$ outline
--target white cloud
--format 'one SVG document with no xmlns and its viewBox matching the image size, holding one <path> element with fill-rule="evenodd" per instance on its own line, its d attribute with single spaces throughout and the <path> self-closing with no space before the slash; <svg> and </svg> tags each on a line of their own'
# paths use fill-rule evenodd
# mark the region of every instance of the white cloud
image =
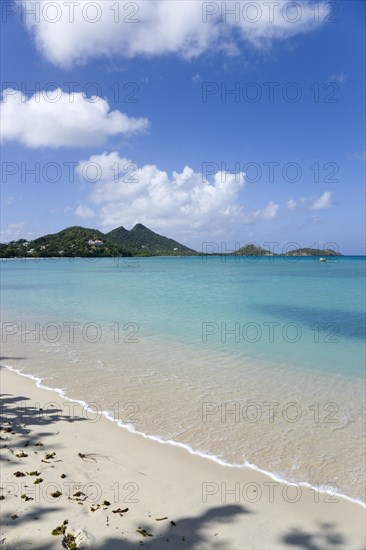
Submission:
<svg viewBox="0 0 366 550">
<path fill-rule="evenodd" d="M 20 238 L 24 238 L 23 231 L 24 225 L 25 227 L 25 222 L 19 222 L 15 223 L 11 223 L 7 225 L 6 229 L 1 231 L 1 242 L 7 242 L 20 239 Z"/>
<path fill-rule="evenodd" d="M 87 160 L 81 161 L 77 169 L 78 176 L 86 180 L 91 166 L 90 178 L 95 178 L 98 173 L 98 179 L 89 198 L 95 204 L 100 204 L 100 222 L 104 229 L 111 229 L 120 225 L 130 227 L 139 222 L 159 231 L 167 229 L 189 235 L 208 234 L 219 232 L 223 233 L 231 228 L 238 228 L 238 224 L 250 224 L 275 218 L 279 206 L 272 202 L 263 208 L 253 212 L 248 211 L 240 201 L 240 195 L 244 187 L 244 173 L 218 172 L 208 180 L 203 174 L 196 172 L 186 165 L 181 172 L 174 171 L 170 177 L 166 172 L 151 164 L 137 168 L 130 160 L 119 157 L 117 152 L 92 156 Z"/>
<path fill-rule="evenodd" d="M 289 199 L 287 202 L 287 208 L 292 209 L 296 208 L 297 204 L 295 200 L 293 199 Z"/>
<path fill-rule="evenodd" d="M 326 191 L 319 197 L 314 196 L 310 197 L 302 197 L 297 201 L 291 198 L 287 202 L 287 208 L 293 210 L 299 206 L 301 206 L 309 210 L 316 210 L 327 209 L 332 206 L 332 192 Z"/>
<path fill-rule="evenodd" d="M 2 141 L 17 141 L 29 147 L 35 148 L 39 147 L 92 146 L 103 144 L 109 136 L 123 134 L 127 135 L 144 131 L 150 124 L 146 118 L 130 118 L 125 114 L 117 110 L 111 111 L 107 101 L 99 97 L 86 98 L 83 93 L 67 93 L 58 88 L 51 95 L 38 92 L 28 98 L 19 91 L 8 89 L 3 92 L 1 108 Z"/>
<path fill-rule="evenodd" d="M 83 219 L 87 219 L 91 218 L 95 216 L 95 214 L 93 210 L 87 206 L 83 205 L 80 205 L 76 208 L 75 213 L 76 215 Z"/>
<path fill-rule="evenodd" d="M 114 55 L 129 58 L 139 55 L 156 55 L 174 53 L 190 59 L 210 50 L 224 51 L 229 55 L 241 54 L 243 44 L 248 43 L 257 48 L 269 47 L 273 41 L 287 38 L 312 30 L 322 24 L 330 9 L 326 2 L 321 3 L 318 10 L 322 15 L 317 23 L 311 0 L 290 3 L 286 0 L 275 2 L 206 2 L 199 0 L 181 0 L 174 2 L 163 0 L 133 1 L 100 0 L 96 3 L 85 0 L 65 2 L 61 0 L 17 0 L 23 9 L 26 25 L 35 36 L 37 47 L 50 62 L 67 68 L 77 63 L 85 63 L 91 58 Z M 233 14 L 225 13 L 234 8 L 238 10 Z"/>
<path fill-rule="evenodd" d="M 331 201 L 332 197 L 331 192 L 327 191 L 326 190 L 320 197 L 316 198 L 310 203 L 309 208 L 311 210 L 316 210 L 327 209 L 331 207 Z"/>
<path fill-rule="evenodd" d="M 348 77 L 349 76 L 342 72 L 341 73 L 333 74 L 328 78 L 328 82 L 335 82 L 341 85 L 342 84 L 346 81 Z"/>
<path fill-rule="evenodd" d="M 253 212 L 246 213 L 244 217 L 245 223 L 254 223 L 258 221 L 265 220 L 270 220 L 276 218 L 279 207 L 280 206 L 272 201 L 270 201 L 267 206 L 262 209 L 259 209 Z"/>
</svg>

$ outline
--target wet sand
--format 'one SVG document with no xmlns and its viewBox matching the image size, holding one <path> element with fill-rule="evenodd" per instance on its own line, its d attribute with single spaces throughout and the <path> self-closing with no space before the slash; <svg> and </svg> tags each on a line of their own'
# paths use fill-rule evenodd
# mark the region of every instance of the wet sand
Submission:
<svg viewBox="0 0 366 550">
<path fill-rule="evenodd" d="M 56 393 L 39 387 L 30 379 L 1 367 L 1 382 L 3 398 L 1 429 L 2 489 L 2 525 L 0 541 L 5 549 L 34 548 L 38 550 L 61 549 L 63 544 L 70 548 L 114 549 L 131 550 L 135 548 L 244 549 L 361 549 L 365 547 L 365 510 L 363 506 L 339 497 L 317 492 L 307 487 L 282 484 L 253 469 L 224 466 L 176 446 L 160 443 L 120 428 L 103 417 L 86 415 L 83 406 L 63 399 Z"/>
</svg>

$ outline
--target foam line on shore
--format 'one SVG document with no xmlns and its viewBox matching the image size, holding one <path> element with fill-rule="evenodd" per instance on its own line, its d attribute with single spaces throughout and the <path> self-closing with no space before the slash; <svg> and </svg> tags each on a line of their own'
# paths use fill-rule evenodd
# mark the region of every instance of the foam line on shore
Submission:
<svg viewBox="0 0 366 550">
<path fill-rule="evenodd" d="M 224 461 L 216 456 L 192 449 L 189 445 L 169 439 L 168 441 L 159 436 L 146 434 L 135 429 L 132 425 L 123 423 L 119 420 L 117 420 L 111 416 L 110 411 L 103 410 L 99 412 L 108 420 L 116 424 L 119 428 L 123 428 L 132 433 L 161 444 L 169 445 L 179 447 L 187 451 L 191 454 L 217 463 L 224 467 L 235 468 L 249 468 L 265 475 L 274 481 L 283 484 L 305 487 L 322 494 L 326 494 L 346 500 L 366 508 L 366 503 L 359 499 L 351 497 L 342 493 L 336 493 L 322 486 L 316 487 L 306 482 L 292 482 L 285 479 L 278 474 L 265 470 L 246 460 L 243 464 L 232 464 Z M 86 411 L 95 412 L 95 409 L 86 402 L 82 400 L 68 397 L 63 388 L 54 388 L 47 386 L 42 383 L 43 379 L 33 375 L 24 373 L 20 370 L 8 365 L 1 366 L 21 376 L 31 379 L 37 387 L 50 391 L 55 392 L 63 399 L 81 405 Z"/>
</svg>

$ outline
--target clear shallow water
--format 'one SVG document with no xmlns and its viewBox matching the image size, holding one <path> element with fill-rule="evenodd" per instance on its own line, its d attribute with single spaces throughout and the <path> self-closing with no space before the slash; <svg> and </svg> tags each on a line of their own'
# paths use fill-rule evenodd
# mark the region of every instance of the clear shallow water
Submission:
<svg viewBox="0 0 366 550">
<path fill-rule="evenodd" d="M 46 385 L 65 388 L 68 396 L 96 402 L 102 409 L 118 409 L 119 418 L 143 432 L 182 442 L 230 463 L 242 464 L 248 461 L 288 479 L 318 484 L 336 483 L 344 494 L 364 499 L 363 454 L 364 375 L 365 353 L 364 341 L 365 258 L 343 258 L 323 264 L 311 258 L 293 259 L 275 258 L 214 258 L 139 258 L 86 260 L 26 261 L 14 260 L 2 262 L 2 278 L 3 336 L 4 362 L 46 379 Z M 125 406 L 129 402 L 135 403 L 135 414 Z"/>
</svg>

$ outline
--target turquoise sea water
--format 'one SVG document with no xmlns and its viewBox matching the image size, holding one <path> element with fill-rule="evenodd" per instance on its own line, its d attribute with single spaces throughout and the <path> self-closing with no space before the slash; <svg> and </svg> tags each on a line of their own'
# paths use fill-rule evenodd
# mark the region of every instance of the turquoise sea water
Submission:
<svg viewBox="0 0 366 550">
<path fill-rule="evenodd" d="M 230 463 L 241 464 L 246 461 L 289 479 L 314 483 L 336 482 L 342 493 L 364 500 L 362 435 L 364 406 L 363 387 L 365 370 L 365 257 L 342 257 L 322 263 L 313 258 L 263 258 L 197 257 L 167 258 L 138 258 L 10 260 L 1 262 L 3 363 L 48 380 L 47 385 L 64 388 L 71 397 L 99 403 L 107 411 L 116 400 L 132 400 L 140 404 L 137 430 L 166 439 L 172 439 Z M 249 399 L 261 404 L 272 400 L 281 404 L 296 402 L 303 412 L 296 425 L 280 414 L 276 422 L 266 422 L 265 415 L 256 423 L 223 421 L 219 415 L 202 419 L 202 407 L 213 402 L 219 411 L 223 403 L 243 406 Z M 314 403 L 324 415 L 314 421 Z M 337 424 L 325 422 L 328 414 L 333 414 Z M 342 449 L 348 447 L 347 468 Z"/>
<path fill-rule="evenodd" d="M 350 376 L 363 376 L 365 360 L 365 259 L 361 257 L 344 257 L 330 263 L 320 263 L 313 258 L 292 259 L 272 258 L 164 258 L 78 259 L 74 260 L 8 261 L 2 263 L 2 308 L 34 316 L 36 322 L 37 315 L 48 319 L 99 323 L 104 326 L 123 325 L 127 323 L 136 323 L 141 338 L 144 334 L 178 339 L 205 348 L 225 348 L 236 354 L 283 362 L 332 373 L 338 372 Z"/>
</svg>

